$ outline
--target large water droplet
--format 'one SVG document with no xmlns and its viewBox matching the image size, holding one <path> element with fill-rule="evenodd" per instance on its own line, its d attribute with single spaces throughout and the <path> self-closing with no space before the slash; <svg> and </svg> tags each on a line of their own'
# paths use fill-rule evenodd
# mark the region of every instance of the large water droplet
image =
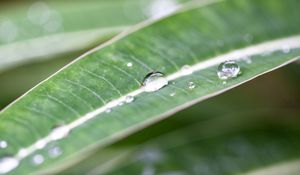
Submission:
<svg viewBox="0 0 300 175">
<path fill-rule="evenodd" d="M 236 61 L 226 61 L 222 63 L 218 66 L 217 74 L 220 79 L 225 80 L 230 78 L 237 77 L 238 73 L 239 75 L 240 69 L 239 65 L 234 62 Z"/>
<path fill-rule="evenodd" d="M 162 88 L 167 85 L 168 85 L 168 80 L 165 78 L 163 73 L 159 72 L 153 72 L 151 73 L 150 73 L 144 78 L 143 83 L 144 91 L 149 92 L 153 92 L 158 90 Z"/>
<path fill-rule="evenodd" d="M 125 102 L 128 103 L 130 103 L 134 101 L 134 97 L 132 96 L 126 96 L 125 98 Z"/>
<path fill-rule="evenodd" d="M 191 81 L 192 82 L 188 82 L 188 88 L 190 89 L 194 89 L 196 87 L 195 83 Z"/>
<path fill-rule="evenodd" d="M 51 139 L 53 140 L 57 140 L 62 139 L 66 137 L 67 137 L 70 132 L 70 128 L 66 125 L 61 125 L 59 126 L 54 128 L 50 134 Z"/>
<path fill-rule="evenodd" d="M 62 153 L 62 151 L 60 147 L 56 146 L 52 147 L 50 147 L 48 151 L 49 156 L 52 158 L 54 158 L 60 156 Z"/>
<path fill-rule="evenodd" d="M 4 174 L 9 172 L 16 168 L 19 164 L 19 160 L 16 159 L 16 158 L 8 156 L 0 158 L 0 174 Z"/>
<path fill-rule="evenodd" d="M 32 161 L 33 164 L 38 165 L 42 164 L 44 162 L 44 158 L 41 154 L 37 154 L 33 156 Z"/>
<path fill-rule="evenodd" d="M 193 71 L 189 65 L 184 65 L 181 69 L 181 73 L 184 75 L 189 75 L 193 73 Z"/>
<path fill-rule="evenodd" d="M 0 149 L 3 149 L 7 147 L 8 145 L 6 141 L 2 140 L 0 140 Z"/>
</svg>

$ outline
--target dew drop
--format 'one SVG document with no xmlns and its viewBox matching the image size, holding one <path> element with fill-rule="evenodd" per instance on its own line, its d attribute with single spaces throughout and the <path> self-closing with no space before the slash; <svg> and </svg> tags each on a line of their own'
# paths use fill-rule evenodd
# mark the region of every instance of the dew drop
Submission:
<svg viewBox="0 0 300 175">
<path fill-rule="evenodd" d="M 57 140 L 62 139 L 66 137 L 67 137 L 70 132 L 70 128 L 68 126 L 64 125 L 60 125 L 60 126 L 54 128 L 50 134 L 51 139 L 53 140 Z"/>
<path fill-rule="evenodd" d="M 176 94 L 177 93 L 173 92 L 171 93 L 170 94 L 171 98 L 172 97 L 176 95 Z"/>
<path fill-rule="evenodd" d="M 19 164 L 19 160 L 16 159 L 16 158 L 9 156 L 4 157 L 0 158 L 0 174 L 4 174 L 9 172 L 16 168 Z"/>
<path fill-rule="evenodd" d="M 132 67 L 133 65 L 130 61 L 128 64 L 127 62 L 127 67 Z"/>
<path fill-rule="evenodd" d="M 38 165 L 42 164 L 44 162 L 44 158 L 41 154 L 37 154 L 33 156 L 32 161 L 33 164 Z"/>
<path fill-rule="evenodd" d="M 2 140 L 0 140 L 0 149 L 8 148 L 7 147 L 8 145 L 6 141 Z"/>
<path fill-rule="evenodd" d="M 196 86 L 194 82 L 189 82 L 188 85 L 189 90 L 190 89 L 194 89 Z"/>
<path fill-rule="evenodd" d="M 217 74 L 220 79 L 225 80 L 230 78 L 237 77 L 238 73 L 239 75 L 240 69 L 239 65 L 234 62 L 236 61 L 226 61 L 222 63 L 218 66 Z"/>
<path fill-rule="evenodd" d="M 134 97 L 132 96 L 126 96 L 125 98 L 125 102 L 128 103 L 130 103 L 134 101 Z"/>
<path fill-rule="evenodd" d="M 48 151 L 48 153 L 51 158 L 55 158 L 61 155 L 62 153 L 62 151 L 60 147 L 56 146 L 52 147 L 50 147 Z"/>
<path fill-rule="evenodd" d="M 224 85 L 228 83 L 225 81 L 223 81 L 222 84 L 224 84 Z"/>
<path fill-rule="evenodd" d="M 142 84 L 144 88 L 144 91 L 149 92 L 153 92 L 158 90 L 164 87 L 164 86 L 168 85 L 168 80 L 165 78 L 163 73 L 159 72 L 151 72 L 153 73 L 149 73 L 144 79 Z"/>
<path fill-rule="evenodd" d="M 189 65 L 184 65 L 181 69 L 181 73 L 184 75 L 189 75 L 193 73 L 193 71 Z"/>
</svg>

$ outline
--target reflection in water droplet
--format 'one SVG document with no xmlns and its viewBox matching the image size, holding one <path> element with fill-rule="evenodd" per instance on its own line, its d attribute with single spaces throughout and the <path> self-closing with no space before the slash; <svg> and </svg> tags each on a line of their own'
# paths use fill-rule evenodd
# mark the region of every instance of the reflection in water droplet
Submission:
<svg viewBox="0 0 300 175">
<path fill-rule="evenodd" d="M 38 154 L 34 155 L 32 159 L 32 163 L 35 165 L 39 165 L 43 163 L 44 162 L 44 158 L 41 154 Z"/>
<path fill-rule="evenodd" d="M 9 172 L 16 168 L 19 164 L 19 160 L 16 159 L 16 158 L 8 156 L 4 157 L 1 157 L 0 160 L 0 174 L 4 174 Z"/>
<path fill-rule="evenodd" d="M 127 67 L 132 67 L 133 65 L 130 61 L 128 64 L 127 62 Z"/>
<path fill-rule="evenodd" d="M 0 149 L 8 148 L 7 147 L 8 145 L 6 141 L 2 140 L 0 140 Z"/>
<path fill-rule="evenodd" d="M 53 140 L 57 140 L 62 139 L 66 137 L 67 137 L 70 132 L 70 128 L 66 125 L 60 125 L 60 126 L 53 128 L 52 132 L 50 134 L 51 139 Z"/>
<path fill-rule="evenodd" d="M 56 146 L 52 147 L 50 147 L 48 151 L 49 157 L 54 158 L 55 158 L 61 155 L 62 153 L 62 151 L 60 147 Z"/>
<path fill-rule="evenodd" d="M 168 85 L 168 80 L 165 78 L 163 73 L 159 72 L 151 72 L 153 73 L 149 73 L 144 79 L 142 84 L 144 89 L 144 91 L 149 92 L 153 92 L 158 90 L 162 88 L 167 85 Z"/>
<path fill-rule="evenodd" d="M 126 96 L 125 98 L 125 102 L 128 103 L 130 103 L 134 101 L 134 97 L 132 96 Z"/>
<path fill-rule="evenodd" d="M 171 98 L 172 97 L 176 95 L 176 94 L 177 93 L 173 92 L 171 93 L 170 94 Z"/>
<path fill-rule="evenodd" d="M 225 80 L 230 78 L 237 77 L 238 73 L 239 75 L 240 69 L 239 65 L 234 62 L 236 61 L 226 61 L 222 63 L 218 66 L 217 74 L 220 79 Z"/>
<path fill-rule="evenodd" d="M 189 82 L 188 85 L 189 90 L 190 89 L 194 89 L 196 86 L 194 82 Z"/>
<path fill-rule="evenodd" d="M 193 71 L 189 65 L 184 65 L 181 69 L 181 73 L 184 75 L 189 75 L 193 73 Z"/>
<path fill-rule="evenodd" d="M 290 47 L 286 45 L 282 47 L 282 52 L 285 53 L 289 53 L 290 51 Z"/>
</svg>

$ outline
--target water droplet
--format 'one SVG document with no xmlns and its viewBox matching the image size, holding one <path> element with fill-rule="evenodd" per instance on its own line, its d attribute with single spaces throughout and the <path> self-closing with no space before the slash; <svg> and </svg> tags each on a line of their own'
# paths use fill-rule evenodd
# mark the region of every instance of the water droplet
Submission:
<svg viewBox="0 0 300 175">
<path fill-rule="evenodd" d="M 125 98 L 125 102 L 128 103 L 130 103 L 134 101 L 134 97 L 132 96 L 126 96 Z"/>
<path fill-rule="evenodd" d="M 7 147 L 8 145 L 6 141 L 2 140 L 0 140 L 0 149 L 8 148 Z"/>
<path fill-rule="evenodd" d="M 223 81 L 222 84 L 224 84 L 224 85 L 228 83 L 225 81 Z"/>
<path fill-rule="evenodd" d="M 9 172 L 16 168 L 19 164 L 19 160 L 16 159 L 16 158 L 9 156 L 4 157 L 0 158 L 0 174 L 4 174 Z"/>
<path fill-rule="evenodd" d="M 52 147 L 50 147 L 48 151 L 49 156 L 52 158 L 54 158 L 60 156 L 62 153 L 62 151 L 60 147 L 56 146 Z"/>
<path fill-rule="evenodd" d="M 62 139 L 66 137 L 67 137 L 70 132 L 70 128 L 66 125 L 61 125 L 59 126 L 54 128 L 50 134 L 51 139 L 53 140 L 57 140 Z"/>
<path fill-rule="evenodd" d="M 127 62 L 127 67 L 132 67 L 133 65 L 130 61 L 128 64 Z"/>
<path fill-rule="evenodd" d="M 188 85 L 189 90 L 190 89 L 194 89 L 196 86 L 194 82 L 189 82 Z"/>
<path fill-rule="evenodd" d="M 237 77 L 238 73 L 239 75 L 240 69 L 239 65 L 234 62 L 236 61 L 226 61 L 222 63 L 218 66 L 217 74 L 220 79 L 225 80 L 230 78 Z"/>
<path fill-rule="evenodd" d="M 193 71 L 189 65 L 184 65 L 181 69 L 181 73 L 184 75 L 189 75 L 193 73 Z"/>
<path fill-rule="evenodd" d="M 44 158 L 41 154 L 37 154 L 33 156 L 32 161 L 33 164 L 38 165 L 42 164 L 44 162 Z"/>
<path fill-rule="evenodd" d="M 176 95 L 176 94 L 177 93 L 173 92 L 171 93 L 170 94 L 171 98 L 172 97 Z"/>
<path fill-rule="evenodd" d="M 144 91 L 149 92 L 153 92 L 158 90 L 162 88 L 167 85 L 168 85 L 168 80 L 165 78 L 163 73 L 159 72 L 153 72 L 151 73 L 150 73 L 144 78 L 143 83 Z"/>
<path fill-rule="evenodd" d="M 282 47 L 282 52 L 285 53 L 289 53 L 290 51 L 290 47 L 286 45 Z"/>
</svg>

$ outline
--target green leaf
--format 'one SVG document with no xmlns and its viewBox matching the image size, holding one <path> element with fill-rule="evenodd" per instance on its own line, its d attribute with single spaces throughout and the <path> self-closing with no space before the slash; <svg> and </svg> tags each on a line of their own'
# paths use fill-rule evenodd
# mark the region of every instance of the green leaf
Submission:
<svg viewBox="0 0 300 175">
<path fill-rule="evenodd" d="M 4 150 L 2 155 L 11 155 L 20 160 L 20 164 L 14 169 L 13 173 L 31 173 L 48 168 L 64 168 L 93 153 L 95 149 L 113 142 L 162 119 L 184 108 L 230 89 L 265 73 L 294 61 L 300 53 L 300 48 L 298 8 L 300 2 L 296 0 L 280 1 L 236 0 L 194 3 L 175 14 L 155 22 L 146 22 L 87 53 L 30 91 L 0 113 L 0 138 L 8 143 L 8 147 Z M 141 85 L 146 75 L 152 71 L 161 71 L 169 82 L 167 86 L 155 92 L 145 92 Z M 228 59 L 235 60 L 240 66 L 242 74 L 235 78 L 227 80 L 225 84 L 216 75 L 218 64 Z M 53 159 L 49 157 L 48 152 L 53 144 L 63 150 L 63 154 Z M 45 156 L 45 162 L 38 166 L 32 165 L 32 159 L 38 154 Z M 134 101 L 127 104 L 119 105 L 129 96 L 134 96 Z M 65 130 L 60 130 L 60 135 L 52 128 L 61 124 Z M 56 140 L 70 129 L 71 131 L 64 139 Z M 189 88 L 189 82 L 195 83 L 195 88 Z M 251 57 L 251 63 L 241 58 Z M 186 69 L 180 69 L 186 65 L 190 66 Z M 193 74 L 187 75 L 191 70 Z M 129 62 L 133 66 L 127 66 Z M 111 112 L 105 112 L 110 108 Z"/>
<path fill-rule="evenodd" d="M 144 13 L 151 1 L 147 0 L 142 3 L 138 0 L 128 0 L 124 1 L 118 0 L 103 0 L 101 1 L 61 1 L 29 2 L 24 2 L 14 6 L 5 5 L 1 5 L 0 10 L 0 72 L 25 63 L 36 61 L 41 61 L 52 58 L 51 56 L 85 49 L 100 43 L 106 40 L 130 26 L 148 18 L 147 13 Z"/>
<path fill-rule="evenodd" d="M 151 140 L 132 153 L 125 156 L 117 164 L 116 161 L 106 161 L 114 166 L 110 166 L 111 172 L 104 174 L 147 174 L 146 172 L 154 174 L 210 174 L 216 175 L 233 174 L 299 174 L 299 169 L 300 143 L 298 138 L 299 134 L 299 120 L 292 120 L 291 111 L 285 110 L 277 111 L 273 109 L 262 112 L 254 112 L 248 111 L 247 114 L 243 113 L 236 116 L 227 116 L 207 121 L 203 121 Z M 99 174 L 106 168 L 100 164 L 93 169 L 89 169 L 87 174 Z M 270 121 L 270 116 L 275 117 L 282 117 L 282 114 L 287 114 L 284 120 Z M 129 150 L 120 149 L 121 154 Z M 110 158 L 117 158 L 119 154 L 115 154 Z M 116 149 L 115 153 L 118 153 Z"/>
</svg>

